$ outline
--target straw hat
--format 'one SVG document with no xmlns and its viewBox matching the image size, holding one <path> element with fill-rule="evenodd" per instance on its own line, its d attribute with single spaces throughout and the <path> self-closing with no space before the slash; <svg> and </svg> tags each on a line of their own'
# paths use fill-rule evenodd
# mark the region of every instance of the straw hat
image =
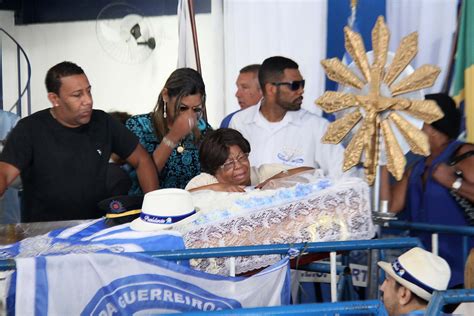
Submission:
<svg viewBox="0 0 474 316">
<path fill-rule="evenodd" d="M 196 210 L 194 207 L 191 195 L 188 191 L 180 189 L 160 189 L 145 194 L 142 207 L 142 211 L 140 217 L 131 222 L 130 227 L 136 231 L 152 231 L 172 228 L 176 223 L 181 222 L 185 219 L 189 220 L 196 215 Z"/>
<path fill-rule="evenodd" d="M 451 276 L 451 271 L 449 265 L 444 259 L 418 247 L 415 247 L 404 253 L 391 263 L 381 261 L 377 264 L 399 283 L 420 297 L 427 301 L 431 299 L 432 294 L 434 290 L 446 290 Z"/>
</svg>

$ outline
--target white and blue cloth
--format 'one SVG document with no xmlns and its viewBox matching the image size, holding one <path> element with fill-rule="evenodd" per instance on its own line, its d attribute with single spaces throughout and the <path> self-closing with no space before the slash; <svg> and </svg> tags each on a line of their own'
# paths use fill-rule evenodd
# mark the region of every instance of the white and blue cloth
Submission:
<svg viewBox="0 0 474 316">
<path fill-rule="evenodd" d="M 17 259 L 17 267 L 12 284 L 7 305 L 9 314 L 24 315 L 145 315 L 177 312 L 198 311 L 210 311 L 248 307 L 289 305 L 289 264 L 288 257 L 252 277 L 223 277 L 197 271 L 163 260 L 133 253 L 121 254 L 100 253 L 98 254 L 70 254 L 62 256 L 52 256 Z"/>
<path fill-rule="evenodd" d="M 176 249 L 184 249 L 185 247 L 181 234 L 175 231 L 163 231 L 139 232 L 131 230 L 129 223 L 108 228 L 105 224 L 105 219 L 101 218 L 72 227 L 68 228 L 55 230 L 47 234 L 39 236 L 27 238 L 14 244 L 0 247 L 0 259 L 20 258 L 53 255 L 60 255 L 76 253 L 85 253 L 108 252 L 116 253 L 131 252 L 158 251 Z"/>
</svg>

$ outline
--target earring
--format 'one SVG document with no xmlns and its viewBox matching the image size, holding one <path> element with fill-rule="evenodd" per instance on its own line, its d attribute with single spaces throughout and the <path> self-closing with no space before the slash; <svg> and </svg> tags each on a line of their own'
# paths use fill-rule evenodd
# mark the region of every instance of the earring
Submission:
<svg viewBox="0 0 474 316">
<path fill-rule="evenodd" d="M 167 118 L 167 103 L 168 102 L 164 101 L 164 108 L 163 117 L 166 118 Z"/>
</svg>

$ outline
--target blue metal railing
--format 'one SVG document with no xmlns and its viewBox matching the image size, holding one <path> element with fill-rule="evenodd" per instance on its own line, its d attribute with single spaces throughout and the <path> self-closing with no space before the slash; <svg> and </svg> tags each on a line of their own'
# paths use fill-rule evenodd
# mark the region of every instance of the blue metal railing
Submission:
<svg viewBox="0 0 474 316">
<path fill-rule="evenodd" d="M 12 111 L 16 106 L 16 114 L 22 117 L 22 97 L 27 93 L 27 115 L 31 115 L 31 89 L 30 85 L 31 77 L 31 65 L 28 57 L 26 53 L 20 44 L 4 29 L 0 27 L 0 32 L 2 32 L 16 44 L 17 50 L 17 56 L 18 88 L 18 98 L 14 105 L 9 109 L 5 109 L 8 111 Z M 24 88 L 22 89 L 21 64 L 21 55 L 22 53 L 26 61 L 27 71 L 27 80 Z M 4 107 L 1 103 L 0 106 Z"/>
<path fill-rule="evenodd" d="M 470 226 L 456 226 L 448 225 L 432 224 L 420 223 L 404 221 L 387 221 L 384 225 L 384 227 L 393 228 L 403 230 L 412 230 L 428 232 L 435 234 L 441 233 L 444 234 L 453 234 L 462 236 L 463 244 L 463 254 L 462 252 L 463 261 L 465 262 L 469 253 L 469 238 L 474 236 L 474 227 Z"/>
<path fill-rule="evenodd" d="M 249 308 L 211 312 L 214 314 L 264 315 L 308 315 L 306 314 L 319 315 L 349 314 L 353 315 L 360 314 L 388 315 L 388 314 L 382 302 L 378 300 L 371 300 L 367 301 L 357 301 L 330 303 L 306 304 L 271 307 Z M 474 289 L 469 289 L 465 290 L 435 291 L 427 307 L 425 314 L 431 316 L 442 315 L 442 306 L 449 304 L 454 304 L 466 302 L 474 302 Z M 191 313 L 184 313 L 184 315 L 203 315 L 203 312 L 193 312 Z"/>
<path fill-rule="evenodd" d="M 309 304 L 293 305 L 273 307 L 249 308 L 212 312 L 212 314 L 228 314 L 251 315 L 304 315 L 309 314 L 318 315 L 323 314 L 327 315 L 340 314 L 349 314 L 353 315 L 370 313 L 376 315 L 388 315 L 381 301 L 377 300 L 370 300 L 368 301 L 355 301 L 347 302 L 327 303 Z M 435 291 L 427 307 L 425 314 L 431 316 L 442 315 L 442 306 L 449 304 L 454 304 L 466 302 L 474 302 L 474 289 L 469 289 L 465 290 Z M 202 312 L 194 312 L 192 313 L 183 313 L 186 315 L 202 315 Z"/>
<path fill-rule="evenodd" d="M 306 304 L 268 307 L 250 308 L 245 308 L 233 310 L 227 310 L 212 312 L 210 313 L 214 315 L 237 315 L 235 314 L 244 315 L 331 315 L 338 314 L 342 315 L 347 314 L 355 315 L 360 314 L 365 314 L 380 315 L 384 316 L 388 314 L 382 302 L 378 300 L 371 300 L 369 301 L 354 301 L 348 302 L 328 303 Z M 202 315 L 207 312 L 191 312 L 189 313 L 183 313 L 183 315 Z"/>
<path fill-rule="evenodd" d="M 303 243 L 289 244 L 279 244 L 232 247 L 200 248 L 151 252 L 145 252 L 150 256 L 167 260 L 185 260 L 197 258 L 207 258 L 228 257 L 277 254 L 286 255 L 290 249 L 296 249 L 305 253 L 322 253 L 340 251 L 377 249 L 399 249 L 417 247 L 422 247 L 421 241 L 417 238 L 408 237 L 406 238 L 396 238 L 368 240 L 359 240 L 324 242 Z M 0 260 L 0 271 L 5 270 L 10 270 L 15 268 L 15 264 L 12 258 L 7 260 Z"/>
<path fill-rule="evenodd" d="M 463 302 L 474 302 L 474 289 L 468 289 L 466 290 L 459 290 L 437 291 L 434 292 L 427 309 L 426 315 L 441 315 L 441 310 L 444 305 L 451 304 L 455 304 Z"/>
<path fill-rule="evenodd" d="M 421 241 L 417 238 L 408 238 L 398 238 L 367 240 L 359 240 L 305 243 L 263 245 L 251 246 L 229 247 L 175 250 L 155 252 L 145 252 L 146 254 L 156 258 L 171 260 L 186 260 L 196 258 L 232 257 L 241 256 L 264 255 L 276 254 L 287 255 L 291 249 L 299 250 L 301 254 L 312 253 L 334 253 L 338 251 L 364 250 L 375 249 L 399 249 L 417 247 L 422 247 Z M 229 314 L 254 314 L 256 313 L 269 315 L 286 314 L 330 313 L 347 314 L 364 314 L 371 313 L 377 315 L 387 315 L 387 314 L 380 301 L 353 301 L 330 304 L 328 303 L 271 307 L 259 308 L 253 309 L 227 310 L 222 312 Z M 15 268 L 15 262 L 12 258 L 7 260 L 0 260 L 0 270 L 11 270 Z M 336 263 L 331 261 L 331 265 Z"/>
</svg>

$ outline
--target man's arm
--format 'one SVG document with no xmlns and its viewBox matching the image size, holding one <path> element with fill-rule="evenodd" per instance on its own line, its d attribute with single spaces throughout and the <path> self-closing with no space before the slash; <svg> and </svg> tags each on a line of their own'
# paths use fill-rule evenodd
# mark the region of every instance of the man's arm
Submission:
<svg viewBox="0 0 474 316">
<path fill-rule="evenodd" d="M 157 171 L 153 162 L 149 154 L 144 149 L 141 144 L 137 144 L 136 148 L 132 153 L 126 160 L 129 164 L 133 166 L 136 170 L 140 185 L 144 193 L 150 192 L 159 188 L 159 183 L 157 175 Z"/>
<path fill-rule="evenodd" d="M 10 164 L 4 162 L 0 162 L 0 196 L 3 196 L 4 193 L 10 184 L 17 178 L 21 171 L 14 166 Z"/>
</svg>

